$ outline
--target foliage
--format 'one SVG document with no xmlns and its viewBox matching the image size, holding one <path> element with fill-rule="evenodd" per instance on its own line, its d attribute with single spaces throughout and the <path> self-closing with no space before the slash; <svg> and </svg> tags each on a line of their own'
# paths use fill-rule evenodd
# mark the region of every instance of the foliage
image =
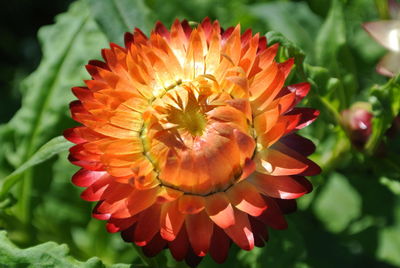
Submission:
<svg viewBox="0 0 400 268">
<path fill-rule="evenodd" d="M 100 51 L 111 42 L 122 44 L 123 33 L 137 27 L 148 33 L 155 21 L 160 20 L 170 25 L 175 17 L 198 21 L 206 16 L 220 20 L 224 27 L 241 23 L 243 29 L 250 27 L 267 35 L 270 44 L 278 42 L 281 46 L 278 56 L 279 61 L 294 56 L 296 64 L 290 78 L 290 84 L 307 80 L 312 84 L 312 91 L 304 104 L 318 108 L 321 112 L 320 119 L 301 133 L 316 142 L 317 152 L 311 157 L 322 166 L 324 172 L 313 180 L 314 192 L 300 199 L 298 212 L 289 216 L 289 230 L 270 232 L 270 241 L 266 247 L 247 252 L 232 247 L 228 261 L 221 267 L 400 267 L 400 166 L 397 159 L 400 151 L 400 130 L 391 124 L 400 111 L 400 77 L 387 81 L 375 73 L 375 65 L 385 51 L 371 40 L 360 26 L 362 22 L 375 20 L 385 16 L 383 1 L 377 1 L 380 10 L 368 0 L 341 1 L 337 0 L 326 1 L 310 0 L 305 1 L 207 0 L 180 1 L 142 0 L 76 0 L 65 13 L 57 16 L 53 25 L 43 27 L 38 34 L 42 49 L 42 59 L 38 68 L 20 83 L 21 107 L 10 121 L 0 126 L 0 228 L 7 230 L 0 232 L 0 266 L 13 267 L 116 267 L 167 265 L 172 268 L 186 265 L 176 263 L 168 253 L 149 261 L 120 239 L 118 234 L 107 234 L 102 221 L 90 219 L 91 206 L 79 199 L 79 189 L 70 183 L 70 178 L 77 169 L 67 162 L 68 142 L 59 137 L 64 129 L 75 124 L 69 117 L 68 104 L 73 98 L 69 88 L 83 83 L 83 79 L 90 79 L 84 68 L 87 60 L 100 58 Z M 374 116 L 372 135 L 362 152 L 354 149 L 341 123 L 340 112 L 357 101 L 371 102 Z M 216 267 L 208 256 L 199 267 Z"/>
</svg>

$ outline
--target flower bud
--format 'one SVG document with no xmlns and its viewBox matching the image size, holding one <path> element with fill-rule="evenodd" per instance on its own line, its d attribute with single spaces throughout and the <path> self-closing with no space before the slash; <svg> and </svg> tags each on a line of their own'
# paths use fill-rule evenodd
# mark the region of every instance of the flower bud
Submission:
<svg viewBox="0 0 400 268">
<path fill-rule="evenodd" d="M 345 128 L 352 143 L 357 149 L 361 150 L 364 146 L 368 140 L 372 132 L 372 128 L 371 121 L 373 116 L 371 112 L 370 113 L 370 108 L 368 103 L 357 103 L 352 105 L 350 109 L 343 110 L 341 114 L 342 118 L 342 123 Z"/>
</svg>

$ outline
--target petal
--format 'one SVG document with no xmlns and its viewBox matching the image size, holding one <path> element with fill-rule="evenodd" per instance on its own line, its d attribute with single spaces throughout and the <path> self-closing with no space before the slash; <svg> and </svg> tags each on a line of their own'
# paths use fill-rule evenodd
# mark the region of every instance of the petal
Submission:
<svg viewBox="0 0 400 268">
<path fill-rule="evenodd" d="M 160 233 L 163 238 L 168 241 L 172 241 L 175 239 L 179 232 L 181 228 L 185 218 L 185 215 L 179 212 L 178 205 L 178 203 L 179 202 L 175 201 L 170 203 L 164 204 L 161 210 L 160 223 Z"/>
<path fill-rule="evenodd" d="M 227 228 L 235 224 L 234 211 L 232 206 L 230 202 L 225 193 L 220 192 L 208 196 L 205 198 L 206 206 L 206 211 L 213 222 L 223 229 Z"/>
<path fill-rule="evenodd" d="M 382 21 L 370 22 L 363 24 L 364 29 L 378 42 L 383 46 L 392 51 L 396 52 L 400 52 L 400 39 L 398 38 L 400 30 L 400 21 L 396 20 L 391 20 L 389 21 Z"/>
<path fill-rule="evenodd" d="M 247 214 L 237 209 L 235 209 L 235 224 L 225 229 L 224 230 L 227 235 L 241 248 L 245 250 L 250 250 L 254 248 L 254 238 L 249 220 Z"/>
<path fill-rule="evenodd" d="M 230 240 L 229 238 L 222 229 L 216 226 L 214 226 L 213 231 L 212 238 L 209 251 L 211 256 L 213 260 L 220 264 L 221 264 L 227 259 L 229 251 L 230 245 Z"/>
<path fill-rule="evenodd" d="M 275 229 L 286 229 L 287 227 L 287 223 L 284 217 L 282 212 L 276 202 L 271 198 L 264 196 L 265 201 L 268 205 L 268 209 L 264 211 L 264 213 L 257 217 L 257 219 Z"/>
<path fill-rule="evenodd" d="M 306 108 L 300 107 L 302 108 L 296 108 L 285 114 L 288 115 L 295 115 L 300 114 L 301 116 L 300 120 L 296 128 L 297 129 L 301 129 L 309 125 L 314 121 L 316 120 L 320 113 L 319 111 L 311 108 Z"/>
<path fill-rule="evenodd" d="M 188 195 L 184 195 L 179 198 L 178 203 L 178 207 L 179 211 L 183 214 L 197 214 L 203 210 L 205 206 L 204 202 L 204 198 L 202 196 Z"/>
<path fill-rule="evenodd" d="M 309 192 L 309 188 L 304 186 L 301 182 L 297 181 L 295 178 L 288 176 L 272 176 L 264 174 L 257 173 L 248 180 L 254 185 L 263 193 L 268 196 L 276 198 L 287 199 L 295 199 Z"/>
<path fill-rule="evenodd" d="M 98 180 L 103 176 L 107 173 L 106 172 L 100 171 L 92 171 L 84 169 L 80 169 L 79 171 L 74 174 L 72 178 L 72 182 L 76 185 L 80 187 L 88 187 Z"/>
<path fill-rule="evenodd" d="M 255 218 L 251 217 L 250 220 L 251 228 L 252 228 L 255 241 L 255 246 L 259 247 L 263 247 L 268 239 L 268 230 L 266 225 L 260 221 Z"/>
<path fill-rule="evenodd" d="M 81 127 L 76 127 L 67 129 L 63 132 L 63 136 L 69 141 L 73 143 L 78 144 L 86 142 L 86 140 L 81 137 L 77 132 L 76 129 L 79 128 L 83 128 Z"/>
<path fill-rule="evenodd" d="M 145 190 L 139 190 L 135 191 L 128 197 L 127 202 L 124 207 L 120 207 L 122 208 L 114 213 L 113 212 L 113 217 L 118 218 L 123 218 L 132 216 L 146 209 L 152 205 L 153 205 L 156 199 L 156 194 L 157 190 L 158 189 L 154 188 L 153 189 Z"/>
<path fill-rule="evenodd" d="M 147 245 L 152 238 L 157 234 L 160 228 L 160 218 L 161 206 L 158 204 L 156 204 L 140 213 L 134 234 L 134 241 L 137 245 L 142 246 Z"/>
<path fill-rule="evenodd" d="M 256 170 L 261 173 L 277 176 L 295 175 L 304 172 L 308 168 L 307 164 L 294 157 L 288 155 L 277 150 L 269 148 L 262 151 L 257 154 L 255 158 L 256 165 Z M 304 160 L 304 157 L 301 159 Z"/>
<path fill-rule="evenodd" d="M 153 238 L 147 245 L 142 248 L 144 254 L 148 257 L 153 257 L 160 253 L 165 247 L 167 243 L 161 236 L 158 232 Z"/>
<path fill-rule="evenodd" d="M 186 256 L 189 249 L 189 242 L 186 230 L 186 228 L 181 228 L 181 229 L 176 237 L 173 241 L 167 243 L 172 255 L 176 261 L 182 261 Z"/>
<path fill-rule="evenodd" d="M 185 223 L 186 223 L 186 228 L 190 243 L 195 254 L 199 256 L 205 256 L 209 249 L 210 242 L 211 240 L 211 236 L 213 232 L 213 224 L 206 213 L 203 211 L 197 214 L 187 215 Z"/>
<path fill-rule="evenodd" d="M 106 227 L 107 231 L 111 233 L 120 232 L 130 227 L 134 224 L 135 224 L 138 218 L 135 216 L 133 217 L 121 219 L 110 218 L 107 223 Z"/>
<path fill-rule="evenodd" d="M 240 210 L 250 215 L 255 216 L 259 216 L 267 207 L 263 199 L 255 187 L 251 184 L 246 181 L 243 181 L 237 184 L 236 184 L 227 190 L 226 193 L 227 196 L 233 205 Z"/>
<path fill-rule="evenodd" d="M 400 53 L 398 52 L 390 52 L 384 56 L 378 64 L 377 67 L 377 72 L 381 74 L 389 77 L 393 77 L 394 76 L 400 72 Z"/>
<path fill-rule="evenodd" d="M 291 159 L 295 159 L 300 162 L 307 166 L 307 168 L 301 172 L 300 172 L 296 174 L 281 174 L 284 175 L 293 175 L 312 176 L 321 173 L 321 168 L 315 163 L 301 154 L 293 150 L 289 147 L 282 143 L 278 142 L 278 143 L 274 144 L 273 149 L 275 149 L 279 151 L 286 156 Z M 277 175 L 279 174 L 275 174 L 273 175 Z"/>
<path fill-rule="evenodd" d="M 311 154 L 315 151 L 316 148 L 313 142 L 308 139 L 298 135 L 294 133 L 282 137 L 279 141 L 279 142 L 284 144 L 288 147 L 305 156 L 307 156 Z"/>
<path fill-rule="evenodd" d="M 103 177 L 95 182 L 91 185 L 84 191 L 81 194 L 81 198 L 87 201 L 99 201 L 101 198 L 104 192 L 112 181 L 111 177 L 109 176 L 103 176 Z"/>
</svg>

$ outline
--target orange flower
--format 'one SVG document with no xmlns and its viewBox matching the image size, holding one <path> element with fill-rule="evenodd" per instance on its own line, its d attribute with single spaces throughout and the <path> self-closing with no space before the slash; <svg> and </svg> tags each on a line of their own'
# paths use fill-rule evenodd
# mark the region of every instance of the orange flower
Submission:
<svg viewBox="0 0 400 268">
<path fill-rule="evenodd" d="M 122 237 L 139 245 L 148 256 L 154 256 L 167 246 L 177 261 L 184 259 L 193 266 L 208 252 L 216 262 L 222 263 L 226 258 L 232 241 L 245 250 L 250 250 L 255 246 L 263 246 L 268 236 L 266 226 L 282 230 L 288 226 L 282 214 L 295 210 L 295 199 L 311 191 L 312 185 L 303 177 L 320 173 L 320 168 L 306 157 L 315 150 L 312 142 L 294 133 L 317 118 L 318 110 L 293 107 L 309 92 L 309 84 L 303 83 L 284 87 L 284 83 L 293 64 L 293 58 L 281 64 L 274 61 L 278 45 L 267 47 L 265 37 L 247 30 L 241 35 L 239 26 L 222 31 L 218 21 L 212 22 L 207 18 L 193 30 L 187 22 L 176 20 L 169 31 L 162 23 L 157 23 L 149 38 L 138 29 L 125 35 L 125 48 L 111 43 L 111 48 L 101 51 L 105 62 L 91 60 L 86 68 L 93 78 L 85 82 L 87 87 L 76 87 L 72 90 L 79 100 L 71 103 L 72 118 L 84 125 L 65 131 L 65 137 L 76 144 L 70 151 L 70 162 L 83 168 L 73 176 L 73 183 L 86 189 L 81 196 L 87 201 L 99 201 L 93 211 L 93 217 L 108 221 L 107 228 L 110 232 L 122 232 Z"/>
</svg>

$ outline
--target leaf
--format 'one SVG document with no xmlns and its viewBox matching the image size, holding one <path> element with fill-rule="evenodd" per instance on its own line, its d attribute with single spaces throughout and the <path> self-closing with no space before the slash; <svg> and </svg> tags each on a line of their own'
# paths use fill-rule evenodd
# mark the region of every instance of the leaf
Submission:
<svg viewBox="0 0 400 268">
<path fill-rule="evenodd" d="M 279 43 L 281 47 L 285 48 L 287 51 L 289 57 L 295 57 L 296 59 L 300 59 L 301 61 L 304 59 L 305 55 L 304 51 L 297 45 L 288 39 L 282 34 L 278 32 L 272 31 L 271 31 L 266 34 L 266 37 L 268 41 L 268 46 L 270 46 L 276 43 Z"/>
<path fill-rule="evenodd" d="M 381 228 L 379 235 L 378 247 L 376 251 L 377 258 L 388 262 L 395 266 L 392 267 L 400 267 L 400 256 L 399 252 L 400 244 L 400 203 L 398 198 L 395 208 L 394 206 L 395 214 L 395 224 L 392 225 L 385 228 Z"/>
<path fill-rule="evenodd" d="M 42 27 L 39 32 L 39 39 L 42 45 L 43 59 L 38 69 L 25 80 L 22 86 L 23 96 L 22 107 L 11 120 L 9 125 L 14 131 L 15 143 L 8 148 L 7 154 L 12 154 L 15 147 L 20 160 L 12 163 L 18 166 L 28 159 L 42 144 L 58 134 L 64 129 L 68 112 L 68 104 L 72 99 L 71 86 L 82 84 L 82 80 L 89 77 L 84 69 L 84 65 L 90 58 L 98 58 L 101 47 L 107 44 L 105 37 L 98 29 L 96 25 L 90 18 L 86 5 L 79 1 L 72 4 L 68 12 L 57 17 L 55 25 Z"/>
<path fill-rule="evenodd" d="M 392 193 L 396 195 L 400 195 L 400 181 L 398 181 L 384 176 L 379 178 L 380 183 L 386 186 Z"/>
<path fill-rule="evenodd" d="M 150 11 L 146 5 L 145 5 L 143 0 L 105 0 L 101 1 L 95 0 L 86 0 L 86 1 L 95 20 L 111 42 L 123 43 L 123 37 L 125 32 L 132 32 L 135 27 L 140 28 L 143 32 L 147 33 L 150 29 L 152 25 L 152 21 L 150 18 Z"/>
<path fill-rule="evenodd" d="M 342 4 L 339 0 L 333 0 L 328 16 L 318 33 L 315 44 L 316 65 L 326 67 L 332 75 L 340 80 L 339 86 L 335 93 L 336 97 L 339 101 L 339 109 L 341 110 L 349 107 L 351 101 L 358 87 L 356 79 L 357 71 L 352 54 L 347 44 L 346 33 L 346 27 Z"/>
<path fill-rule="evenodd" d="M 55 155 L 61 152 L 66 151 L 70 146 L 71 148 L 71 143 L 61 136 L 52 139 L 44 145 L 27 161 L 23 164 L 17 169 L 1 181 L 0 192 L 0 200 L 2 200 L 10 190 L 12 186 L 16 184 L 22 177 L 20 176 L 24 171 L 49 159 Z"/>
<path fill-rule="evenodd" d="M 346 177 L 335 172 L 329 179 L 322 190 L 322 191 L 317 197 L 314 204 L 314 211 L 316 215 L 325 225 L 328 230 L 332 232 L 337 233 L 344 231 L 353 220 L 358 218 L 361 214 L 361 197 L 358 193 L 349 183 Z"/>
<path fill-rule="evenodd" d="M 321 22 L 320 18 L 311 11 L 306 3 L 280 2 L 270 3 L 254 4 L 250 6 L 249 13 L 254 16 L 257 17 L 267 25 L 269 30 L 280 32 L 307 53 L 308 60 L 313 61 L 314 49 L 314 40 Z"/>
<path fill-rule="evenodd" d="M 346 30 L 344 20 L 344 16 L 341 3 L 337 0 L 333 0 L 328 16 L 324 23 L 320 29 L 316 41 L 316 57 L 318 65 L 337 68 L 334 64 L 336 64 L 337 60 L 336 56 L 338 55 L 340 48 L 346 44 Z"/>
<path fill-rule="evenodd" d="M 372 122 L 373 130 L 371 135 L 365 147 L 367 152 L 370 154 L 374 153 L 379 145 L 384 136 L 386 131 L 392 124 L 394 118 L 399 114 L 400 110 L 400 75 L 395 77 L 388 81 L 385 85 L 381 86 L 375 86 L 371 88 L 370 93 L 370 101 L 372 104 L 373 114 L 373 118 Z"/>
<path fill-rule="evenodd" d="M 80 267 L 91 268 L 102 268 L 106 266 L 96 257 L 91 258 L 85 262 L 81 262 L 73 258 L 68 255 L 69 251 L 68 246 L 64 244 L 60 245 L 54 242 L 48 242 L 24 249 L 21 249 L 14 245 L 7 237 L 7 233 L 4 231 L 0 231 L 0 266 L 3 267 L 62 267 L 70 268 L 71 267 L 76 268 Z M 116 264 L 111 267 L 126 268 L 130 267 L 130 265 L 124 264 Z"/>
<path fill-rule="evenodd" d="M 0 160 L 5 165 L 10 165 L 15 169 L 28 160 L 36 151 L 42 145 L 53 137 L 58 136 L 63 130 L 71 125 L 69 115 L 68 105 L 72 98 L 71 87 L 83 84 L 82 80 L 89 77 L 84 68 L 87 60 L 100 57 L 100 48 L 107 45 L 106 37 L 99 30 L 96 24 L 91 18 L 85 2 L 77 1 L 72 4 L 69 11 L 56 17 L 56 21 L 54 25 L 42 27 L 39 31 L 39 40 L 42 46 L 43 58 L 37 70 L 24 80 L 21 86 L 22 96 L 22 106 L 9 123 L 5 126 L 6 131 L 0 131 L 0 134 L 5 134 L 0 139 L 2 141 L 0 153 Z M 23 176 L 18 191 L 17 216 L 24 222 L 29 222 L 29 206 L 33 205 L 30 201 L 33 180 L 31 171 L 19 175 Z"/>
</svg>

